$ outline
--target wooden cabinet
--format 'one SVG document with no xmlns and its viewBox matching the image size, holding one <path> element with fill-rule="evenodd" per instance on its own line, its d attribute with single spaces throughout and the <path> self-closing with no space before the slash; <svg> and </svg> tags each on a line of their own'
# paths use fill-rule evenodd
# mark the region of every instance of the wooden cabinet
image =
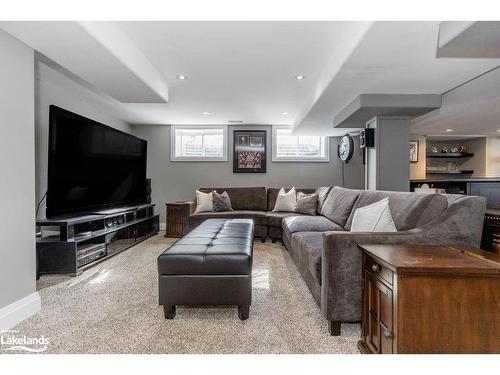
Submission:
<svg viewBox="0 0 500 375">
<path fill-rule="evenodd" d="M 393 305 L 393 299 L 392 290 L 385 285 L 378 279 L 367 273 L 365 280 L 365 300 L 367 301 L 366 312 L 366 343 L 372 352 L 377 353 L 389 354 L 392 353 Z"/>
<path fill-rule="evenodd" d="M 187 215 L 186 210 L 189 211 L 189 206 L 184 202 L 173 202 L 171 203 L 166 203 L 166 226 L 165 237 L 170 238 L 179 238 L 183 236 L 185 223 L 183 222 L 183 218 Z"/>
<path fill-rule="evenodd" d="M 360 245 L 363 255 L 363 297 L 362 340 L 357 344 L 361 352 L 385 354 L 399 353 L 500 353 L 500 257 L 488 252 L 469 248 L 452 246 L 414 246 Z"/>
<path fill-rule="evenodd" d="M 487 250 L 494 252 L 500 256 L 500 209 L 487 209 L 484 222 L 482 238 L 481 247 L 482 249 Z"/>
</svg>

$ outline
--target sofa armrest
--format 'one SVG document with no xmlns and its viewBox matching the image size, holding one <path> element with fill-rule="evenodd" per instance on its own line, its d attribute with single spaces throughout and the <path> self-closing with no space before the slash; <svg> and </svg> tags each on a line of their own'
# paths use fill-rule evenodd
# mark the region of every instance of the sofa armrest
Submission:
<svg viewBox="0 0 500 375">
<path fill-rule="evenodd" d="M 328 321 L 361 321 L 362 295 L 362 259 L 361 252 L 358 248 L 358 244 L 412 244 L 423 243 L 424 232 L 421 228 L 408 231 L 384 233 L 362 232 L 325 232 L 323 238 L 321 284 L 321 311 Z"/>
</svg>

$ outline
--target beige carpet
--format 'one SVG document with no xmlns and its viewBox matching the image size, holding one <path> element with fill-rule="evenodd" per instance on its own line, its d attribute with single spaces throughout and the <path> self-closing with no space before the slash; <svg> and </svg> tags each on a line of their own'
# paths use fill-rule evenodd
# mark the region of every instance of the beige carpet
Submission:
<svg viewBox="0 0 500 375">
<path fill-rule="evenodd" d="M 254 242 L 253 297 L 249 319 L 243 322 L 238 319 L 236 307 L 201 308 L 179 306 L 175 320 L 164 320 L 162 308 L 157 303 L 157 256 L 173 242 L 158 235 L 112 258 L 74 278 L 58 276 L 43 276 L 37 284 L 43 304 L 41 312 L 16 327 L 19 335 L 36 336 L 45 335 L 50 341 L 47 353 L 358 353 L 356 346 L 360 329 L 358 324 L 343 324 L 341 337 L 329 337 L 326 322 L 286 250 L 278 244 Z"/>
</svg>

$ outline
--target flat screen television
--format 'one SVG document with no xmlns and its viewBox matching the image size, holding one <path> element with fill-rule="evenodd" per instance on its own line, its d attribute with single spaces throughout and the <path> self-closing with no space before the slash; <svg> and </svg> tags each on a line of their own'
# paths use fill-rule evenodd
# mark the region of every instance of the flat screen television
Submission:
<svg viewBox="0 0 500 375">
<path fill-rule="evenodd" d="M 49 109 L 49 139 L 47 203 L 46 216 L 50 218 L 86 213 L 93 213 L 101 210 L 144 203 L 146 202 L 146 178 L 147 142 L 139 138 L 61 108 L 51 105 Z"/>
</svg>

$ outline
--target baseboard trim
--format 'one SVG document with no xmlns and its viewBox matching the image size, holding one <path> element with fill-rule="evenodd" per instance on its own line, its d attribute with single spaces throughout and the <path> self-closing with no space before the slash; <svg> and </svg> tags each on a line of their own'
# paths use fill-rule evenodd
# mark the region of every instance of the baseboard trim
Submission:
<svg viewBox="0 0 500 375">
<path fill-rule="evenodd" d="M 37 313 L 41 308 L 41 301 L 38 291 L 31 294 L 0 309 L 0 331 L 10 329 L 22 321 Z"/>
</svg>

